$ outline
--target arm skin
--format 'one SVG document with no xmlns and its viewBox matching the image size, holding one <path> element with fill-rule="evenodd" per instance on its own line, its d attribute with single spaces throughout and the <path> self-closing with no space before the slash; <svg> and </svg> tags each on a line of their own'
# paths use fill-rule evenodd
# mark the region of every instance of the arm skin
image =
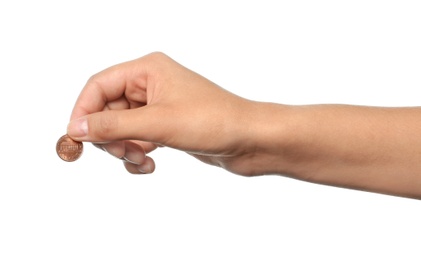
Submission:
<svg viewBox="0 0 421 260">
<path fill-rule="evenodd" d="M 82 91 L 74 107 L 68 127 L 68 134 L 75 140 L 92 142 L 99 148 L 123 160 L 127 170 L 132 173 L 152 173 L 156 164 L 147 154 L 160 145 L 187 152 L 203 162 L 222 167 L 231 172 L 245 176 L 276 174 L 311 182 L 399 196 L 421 199 L 421 108 L 390 108 L 343 105 L 321 105 L 293 106 L 252 101 L 236 96 L 196 73 L 184 67 L 162 53 L 152 53 L 141 58 L 113 66 L 91 77 Z"/>
<path fill-rule="evenodd" d="M 260 113 L 269 115 L 255 121 L 260 121 L 260 133 L 256 136 L 272 136 L 268 138 L 265 137 L 259 140 L 262 153 L 267 154 L 266 159 L 257 168 L 263 169 L 267 173 L 275 172 L 282 173 L 287 176 L 311 182 L 394 195 L 421 199 L 421 119 L 421 108 L 391 108 L 336 105 L 286 106 L 273 104 L 262 104 Z M 261 128 L 266 119 L 273 123 Z"/>
</svg>

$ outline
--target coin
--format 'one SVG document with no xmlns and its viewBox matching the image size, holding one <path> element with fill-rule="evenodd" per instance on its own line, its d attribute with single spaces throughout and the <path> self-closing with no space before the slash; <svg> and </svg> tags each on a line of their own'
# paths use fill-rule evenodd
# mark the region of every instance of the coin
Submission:
<svg viewBox="0 0 421 260">
<path fill-rule="evenodd" d="M 67 134 L 63 136 L 57 141 L 56 148 L 57 153 L 60 158 L 65 161 L 70 162 L 76 161 L 81 155 L 83 151 L 83 143 L 81 142 L 75 141 L 71 139 Z"/>
</svg>

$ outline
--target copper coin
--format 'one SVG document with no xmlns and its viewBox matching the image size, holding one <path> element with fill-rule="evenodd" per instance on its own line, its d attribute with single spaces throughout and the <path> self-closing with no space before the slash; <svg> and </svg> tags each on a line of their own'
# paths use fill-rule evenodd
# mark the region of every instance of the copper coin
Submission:
<svg viewBox="0 0 421 260">
<path fill-rule="evenodd" d="M 59 157 L 63 160 L 68 162 L 72 162 L 78 159 L 81 155 L 83 151 L 83 143 L 81 142 L 75 141 L 72 139 L 66 134 L 59 139 L 56 146 L 56 150 Z"/>
</svg>

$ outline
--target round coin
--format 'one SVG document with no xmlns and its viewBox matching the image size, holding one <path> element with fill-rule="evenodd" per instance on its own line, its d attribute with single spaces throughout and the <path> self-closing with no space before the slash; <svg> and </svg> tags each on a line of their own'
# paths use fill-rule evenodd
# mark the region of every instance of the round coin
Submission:
<svg viewBox="0 0 421 260">
<path fill-rule="evenodd" d="M 78 159 L 81 155 L 83 151 L 83 143 L 81 142 L 75 141 L 72 139 L 66 134 L 59 139 L 56 146 L 56 150 L 59 157 L 63 160 L 68 162 L 72 162 Z"/>
</svg>

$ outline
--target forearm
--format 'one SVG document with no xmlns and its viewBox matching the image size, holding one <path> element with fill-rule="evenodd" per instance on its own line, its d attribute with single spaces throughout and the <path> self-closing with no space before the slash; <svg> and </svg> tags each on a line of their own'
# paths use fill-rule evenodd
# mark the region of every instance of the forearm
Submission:
<svg viewBox="0 0 421 260">
<path fill-rule="evenodd" d="M 338 105 L 292 106 L 284 106 L 273 104 L 264 104 L 267 115 L 265 119 L 269 124 L 260 128 L 258 152 L 265 155 L 262 161 L 265 165 L 259 165 L 268 173 L 276 173 L 312 182 L 402 196 L 421 198 L 421 108 L 384 108 Z"/>
</svg>

